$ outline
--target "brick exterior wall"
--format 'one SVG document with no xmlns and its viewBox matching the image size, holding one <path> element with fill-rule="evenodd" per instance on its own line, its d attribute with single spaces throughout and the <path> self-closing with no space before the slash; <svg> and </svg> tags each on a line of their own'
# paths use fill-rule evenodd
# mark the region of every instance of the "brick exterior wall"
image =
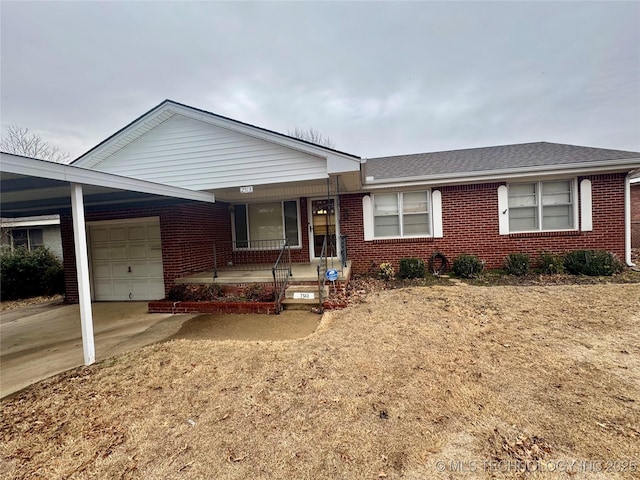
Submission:
<svg viewBox="0 0 640 480">
<path fill-rule="evenodd" d="M 86 222 L 96 221 L 139 218 L 146 217 L 160 217 L 160 225 L 164 274 L 165 294 L 173 285 L 175 279 L 192 273 L 213 270 L 213 242 L 227 242 L 231 237 L 231 224 L 227 203 L 206 204 L 184 203 L 174 205 L 91 212 L 85 212 Z M 76 275 L 75 253 L 71 214 L 61 215 L 61 233 L 64 255 L 66 294 L 66 301 L 70 303 L 78 303 L 78 293 Z"/>
<path fill-rule="evenodd" d="M 175 279 L 194 273 L 214 270 L 214 254 L 213 245 L 216 245 L 218 267 L 226 266 L 228 261 L 232 260 L 232 230 L 229 204 L 222 202 L 211 204 L 200 204 L 190 202 L 163 206 L 153 206 L 120 210 L 110 210 L 85 212 L 86 222 L 149 217 L 160 217 L 160 224 L 164 275 L 165 295 L 174 284 Z M 67 303 L 75 303 L 79 301 L 76 274 L 75 253 L 71 214 L 61 215 L 60 227 L 64 257 L 66 296 Z M 304 263 L 309 261 L 309 238 L 307 224 L 307 201 L 303 197 L 300 201 L 301 248 L 291 250 L 292 262 Z M 267 257 L 269 262 L 273 261 L 274 251 L 268 252 L 245 252 L 250 263 L 262 263 Z"/>
<path fill-rule="evenodd" d="M 474 253 L 487 262 L 488 269 L 500 267 L 506 255 L 515 252 L 526 252 L 534 259 L 541 251 L 563 252 L 580 248 L 596 248 L 607 249 L 624 259 L 624 174 L 581 176 L 578 181 L 588 177 L 592 183 L 593 215 L 593 232 L 545 232 L 499 236 L 497 188 L 501 183 L 441 187 L 444 238 L 403 239 L 364 241 L 362 199 L 365 193 L 342 195 L 340 201 L 341 231 L 347 238 L 349 256 L 353 273 L 366 273 L 383 262 L 391 262 L 397 269 L 399 258 L 415 256 L 426 260 L 436 251 L 443 252 L 451 263 L 460 253 Z M 213 204 L 187 203 L 116 210 L 87 212 L 86 221 L 93 221 L 139 218 L 156 216 L 160 218 L 165 294 L 174 284 L 174 279 L 198 272 L 213 270 L 214 264 L 213 243 L 217 245 L 218 266 L 224 266 L 231 258 L 231 217 L 228 204 L 221 202 Z M 68 303 L 77 303 L 78 295 L 71 215 L 61 215 L 61 231 Z M 301 249 L 292 249 L 292 262 L 309 262 L 309 244 L 307 198 L 300 198 Z M 634 219 L 640 218 L 640 185 L 632 188 Z M 261 261 L 261 252 L 256 252 L 251 260 Z"/>
<path fill-rule="evenodd" d="M 391 262 L 397 270 L 399 259 L 405 257 L 419 257 L 427 261 L 436 250 L 442 252 L 451 262 L 462 253 L 476 254 L 487 263 L 487 268 L 499 268 L 509 253 L 524 252 L 535 258 L 541 251 L 562 252 L 583 248 L 608 249 L 624 260 L 624 173 L 578 177 L 578 184 L 584 177 L 592 181 L 592 192 L 593 232 L 543 232 L 527 234 L 523 233 L 499 236 L 497 188 L 503 183 L 493 183 L 442 187 L 443 238 L 401 239 L 364 241 L 362 198 L 365 194 L 350 194 L 341 197 L 341 232 L 347 235 L 349 258 L 353 263 L 353 273 L 367 273 L 383 262 Z"/>
<path fill-rule="evenodd" d="M 640 183 L 631 185 L 630 189 L 631 195 L 631 218 L 632 248 L 636 248 L 640 249 Z"/>
</svg>

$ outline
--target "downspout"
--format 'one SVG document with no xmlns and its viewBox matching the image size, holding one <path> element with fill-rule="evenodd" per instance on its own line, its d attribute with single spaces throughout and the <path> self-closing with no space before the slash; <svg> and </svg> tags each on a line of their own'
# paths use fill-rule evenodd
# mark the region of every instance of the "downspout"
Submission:
<svg viewBox="0 0 640 480">
<path fill-rule="evenodd" d="M 630 267 L 635 267 L 636 265 L 632 262 L 631 257 L 631 206 L 630 183 L 630 173 L 628 173 L 625 178 L 624 189 L 625 213 L 625 260 L 626 264 Z"/>
</svg>

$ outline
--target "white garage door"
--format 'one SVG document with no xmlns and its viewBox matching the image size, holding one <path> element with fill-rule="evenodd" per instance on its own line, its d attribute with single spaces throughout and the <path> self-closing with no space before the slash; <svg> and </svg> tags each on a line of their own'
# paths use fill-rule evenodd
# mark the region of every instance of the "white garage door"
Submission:
<svg viewBox="0 0 640 480">
<path fill-rule="evenodd" d="M 102 301 L 145 300 L 156 300 L 164 297 L 164 285 L 159 218 L 142 218 L 124 223 L 107 223 L 97 222 L 89 224 L 94 294 L 95 300 Z"/>
</svg>

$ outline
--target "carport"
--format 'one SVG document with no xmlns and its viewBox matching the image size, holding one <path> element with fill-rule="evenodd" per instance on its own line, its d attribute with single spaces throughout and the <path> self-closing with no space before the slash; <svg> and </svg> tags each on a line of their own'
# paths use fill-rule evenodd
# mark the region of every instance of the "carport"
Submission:
<svg viewBox="0 0 640 480">
<path fill-rule="evenodd" d="M 214 194 L 144 181 L 122 176 L 0 152 L 0 208 L 3 217 L 18 217 L 71 212 L 72 216 L 83 349 L 85 366 L 95 362 L 95 350 L 93 328 L 93 313 L 91 301 L 90 272 L 86 232 L 85 209 L 136 206 L 162 203 L 177 199 L 197 202 L 214 203 Z"/>
</svg>

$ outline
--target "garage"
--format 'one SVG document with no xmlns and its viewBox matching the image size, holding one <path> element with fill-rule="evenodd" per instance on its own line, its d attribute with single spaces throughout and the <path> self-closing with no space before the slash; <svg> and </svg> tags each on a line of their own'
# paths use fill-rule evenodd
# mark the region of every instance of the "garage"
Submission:
<svg viewBox="0 0 640 480">
<path fill-rule="evenodd" d="M 88 222 L 93 285 L 93 296 L 96 301 L 154 300 L 164 297 L 164 286 L 159 217 L 150 217 L 127 220 L 99 222 Z"/>
<path fill-rule="evenodd" d="M 12 218 L 51 214 L 71 216 L 71 228 L 68 239 L 73 245 L 73 254 L 65 256 L 65 267 L 74 272 L 77 280 L 74 293 L 79 301 L 80 325 L 74 324 L 80 331 L 85 366 L 95 362 L 95 350 L 92 300 L 126 300 L 128 305 L 136 305 L 127 300 L 142 300 L 157 299 L 164 296 L 163 267 L 159 220 L 157 216 L 131 219 L 121 219 L 91 224 L 85 222 L 85 212 L 109 212 L 112 208 L 118 211 L 147 207 L 189 203 L 203 205 L 216 203 L 214 195 L 208 192 L 202 192 L 51 162 L 0 152 L 0 203 L 3 217 Z M 70 340 L 74 346 L 78 346 L 75 338 Z"/>
</svg>

